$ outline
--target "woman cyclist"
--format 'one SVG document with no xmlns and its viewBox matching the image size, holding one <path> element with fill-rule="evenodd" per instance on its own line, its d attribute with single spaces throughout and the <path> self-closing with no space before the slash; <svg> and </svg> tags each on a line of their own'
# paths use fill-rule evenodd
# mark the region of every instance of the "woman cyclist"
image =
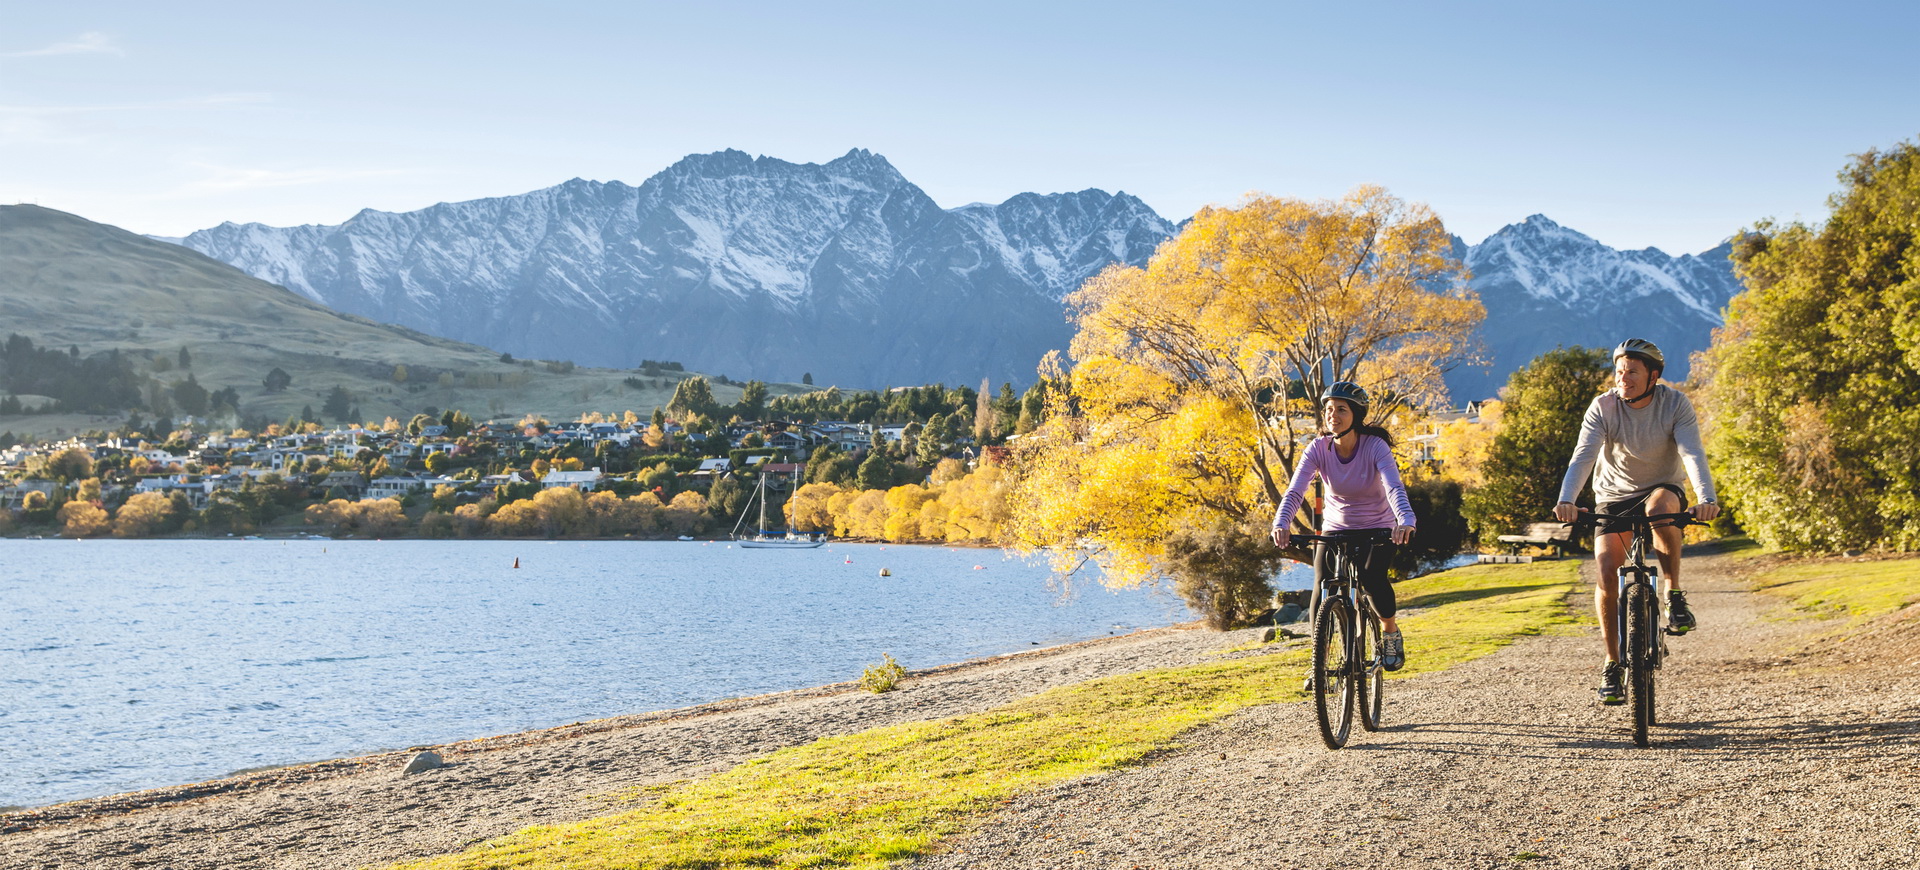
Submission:
<svg viewBox="0 0 1920 870">
<path fill-rule="evenodd" d="M 1356 384 L 1344 381 L 1329 386 L 1322 397 L 1323 425 L 1320 436 L 1309 445 L 1296 466 L 1291 482 L 1273 518 L 1272 538 L 1283 549 L 1290 541 L 1289 523 L 1303 501 L 1305 491 L 1316 475 L 1323 481 L 1325 494 L 1324 535 L 1339 537 L 1344 533 L 1391 531 L 1391 542 L 1371 546 L 1359 577 L 1384 624 L 1382 666 L 1388 671 L 1401 669 L 1405 660 L 1403 637 L 1397 626 L 1395 594 L 1386 574 L 1397 546 L 1410 541 L 1416 520 L 1391 450 L 1393 439 L 1383 427 L 1364 424 L 1369 403 L 1368 393 Z M 1314 603 L 1319 604 L 1322 580 L 1328 569 L 1326 547 L 1316 545 L 1314 564 Z"/>
</svg>

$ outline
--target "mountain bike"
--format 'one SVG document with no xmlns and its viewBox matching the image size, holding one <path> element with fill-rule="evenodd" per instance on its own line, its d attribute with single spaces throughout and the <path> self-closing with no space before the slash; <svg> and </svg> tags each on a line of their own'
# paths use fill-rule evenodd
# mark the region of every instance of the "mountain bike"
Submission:
<svg viewBox="0 0 1920 870">
<path fill-rule="evenodd" d="M 1582 517 L 1564 525 L 1598 528 L 1605 520 L 1628 524 L 1633 537 L 1617 576 L 1618 590 L 1614 616 L 1626 677 L 1626 688 L 1633 717 L 1633 742 L 1642 749 L 1649 745 L 1648 729 L 1657 723 L 1656 704 L 1656 676 L 1667 653 L 1665 636 L 1679 634 L 1663 624 L 1655 583 L 1659 575 L 1657 562 L 1648 565 L 1647 556 L 1653 549 L 1653 528 L 1701 524 L 1690 512 L 1644 515 L 1612 515 L 1582 510 Z"/>
<path fill-rule="evenodd" d="M 1331 566 L 1323 580 L 1315 607 L 1312 661 L 1312 691 L 1319 730 L 1324 743 L 1331 749 L 1341 749 L 1347 742 L 1354 712 L 1358 711 L 1364 730 L 1378 731 L 1381 721 L 1384 677 L 1382 624 L 1372 601 L 1358 577 L 1373 544 L 1390 540 L 1391 533 L 1382 529 L 1334 535 L 1294 534 L 1291 540 L 1328 546 Z"/>
</svg>

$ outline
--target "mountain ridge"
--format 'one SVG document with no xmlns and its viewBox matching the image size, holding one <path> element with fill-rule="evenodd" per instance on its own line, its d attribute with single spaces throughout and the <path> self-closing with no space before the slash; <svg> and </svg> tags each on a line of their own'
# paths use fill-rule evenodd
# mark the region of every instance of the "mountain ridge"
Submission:
<svg viewBox="0 0 1920 870">
<path fill-rule="evenodd" d="M 1178 227 L 1126 192 L 1019 193 L 1000 203 L 942 208 L 879 154 L 858 148 L 825 163 L 798 164 L 732 149 L 685 157 L 636 186 L 577 178 L 525 194 L 446 203 L 410 212 L 362 211 L 340 225 L 279 228 L 230 222 L 188 235 L 181 243 L 338 309 L 524 355 L 623 368 L 643 358 L 676 359 L 703 370 L 789 382 L 808 372 L 821 382 L 862 388 L 924 382 L 1031 381 L 1036 360 L 1070 339 L 1061 300 L 1111 262 L 1141 265 Z M 1737 290 L 1723 246 L 1674 258 L 1654 247 L 1621 252 L 1537 213 L 1458 250 L 1490 312 L 1482 333 L 1490 365 L 1448 374 L 1457 399 L 1492 396 L 1513 369 L 1559 342 L 1610 346 L 1637 327 L 1676 353 L 1671 375 L 1684 378 L 1686 353 L 1704 347 L 1725 303 Z"/>
</svg>

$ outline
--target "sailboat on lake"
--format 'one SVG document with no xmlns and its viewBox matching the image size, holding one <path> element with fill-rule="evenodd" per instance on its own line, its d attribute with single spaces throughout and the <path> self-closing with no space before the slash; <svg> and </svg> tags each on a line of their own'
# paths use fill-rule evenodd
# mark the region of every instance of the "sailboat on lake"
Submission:
<svg viewBox="0 0 1920 870">
<path fill-rule="evenodd" d="M 769 533 L 766 527 L 766 483 L 770 473 L 763 471 L 758 475 L 758 484 L 736 523 L 732 535 L 736 543 L 743 548 L 776 548 L 785 549 L 818 548 L 826 542 L 824 536 L 814 536 L 789 530 L 784 533 Z M 755 499 L 760 502 L 758 532 L 743 536 L 740 528 L 747 516 Z"/>
</svg>

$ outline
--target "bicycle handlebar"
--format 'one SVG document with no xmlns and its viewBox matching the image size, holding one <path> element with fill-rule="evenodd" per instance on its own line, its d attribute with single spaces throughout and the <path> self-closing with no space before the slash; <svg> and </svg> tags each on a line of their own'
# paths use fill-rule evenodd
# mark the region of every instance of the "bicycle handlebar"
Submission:
<svg viewBox="0 0 1920 870">
<path fill-rule="evenodd" d="M 1320 543 L 1332 546 L 1348 543 L 1372 543 L 1380 541 L 1390 541 L 1392 533 L 1387 530 L 1374 529 L 1335 535 L 1329 535 L 1305 533 L 1291 533 L 1290 538 L 1293 542 Z"/>
<path fill-rule="evenodd" d="M 1636 525 L 1644 523 L 1650 526 L 1657 521 L 1666 521 L 1664 527 L 1678 527 L 1683 528 L 1688 525 L 1707 525 L 1708 523 L 1697 518 L 1689 511 L 1657 514 L 1614 515 L 1581 509 L 1582 516 L 1573 521 L 1561 524 L 1570 528 L 1581 526 L 1597 526 L 1603 521 L 1625 521 Z"/>
</svg>

